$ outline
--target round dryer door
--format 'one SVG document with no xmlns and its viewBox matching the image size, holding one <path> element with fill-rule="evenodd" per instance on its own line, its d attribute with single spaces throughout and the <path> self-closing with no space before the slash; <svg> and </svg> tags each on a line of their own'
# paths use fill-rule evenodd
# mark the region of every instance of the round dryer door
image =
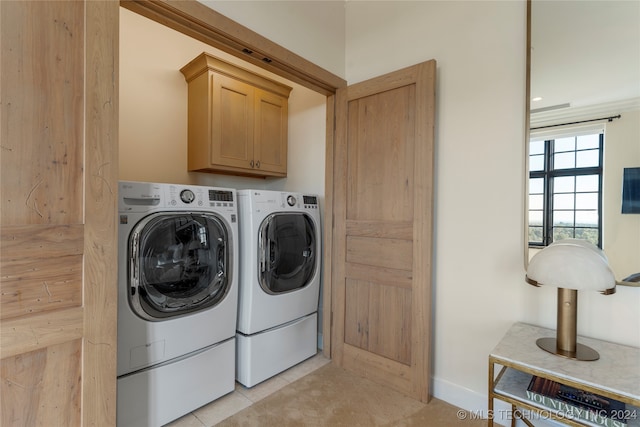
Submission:
<svg viewBox="0 0 640 427">
<path fill-rule="evenodd" d="M 223 222 L 214 213 L 160 213 L 147 217 L 137 224 L 130 236 L 129 244 L 130 282 L 129 300 L 134 312 L 145 319 L 156 320 L 184 314 L 212 306 L 222 300 L 230 287 L 229 270 L 229 256 L 228 232 Z"/>
<path fill-rule="evenodd" d="M 276 213 L 267 217 L 262 223 L 259 230 L 259 283 L 265 292 L 272 294 L 294 291 L 308 285 L 314 276 L 316 270 L 317 248 L 317 238 L 316 229 L 313 221 L 309 215 L 302 213 Z"/>
</svg>

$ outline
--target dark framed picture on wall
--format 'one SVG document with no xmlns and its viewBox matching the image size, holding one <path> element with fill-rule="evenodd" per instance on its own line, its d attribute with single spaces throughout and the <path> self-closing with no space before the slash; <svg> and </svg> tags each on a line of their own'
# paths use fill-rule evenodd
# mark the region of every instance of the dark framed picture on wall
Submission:
<svg viewBox="0 0 640 427">
<path fill-rule="evenodd" d="M 635 167 L 633 168 L 624 168 L 623 175 L 622 204 L 622 214 L 640 214 L 640 167 Z"/>
</svg>

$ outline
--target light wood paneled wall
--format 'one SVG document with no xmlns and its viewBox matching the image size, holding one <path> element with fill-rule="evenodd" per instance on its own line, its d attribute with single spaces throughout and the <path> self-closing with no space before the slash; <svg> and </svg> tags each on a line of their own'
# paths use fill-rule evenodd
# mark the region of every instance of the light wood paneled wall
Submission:
<svg viewBox="0 0 640 427">
<path fill-rule="evenodd" d="M 1 132 L 1 198 L 0 238 L 1 404 L 0 425 L 5 426 L 44 425 L 115 425 L 115 392 L 117 239 L 115 224 L 117 177 L 117 105 L 118 3 L 108 1 L 16 2 L 0 2 L 2 91 Z"/>
</svg>

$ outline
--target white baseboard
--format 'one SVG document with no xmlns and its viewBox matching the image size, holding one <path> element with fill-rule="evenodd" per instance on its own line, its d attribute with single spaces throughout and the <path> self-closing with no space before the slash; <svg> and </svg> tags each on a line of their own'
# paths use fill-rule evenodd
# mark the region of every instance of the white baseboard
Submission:
<svg viewBox="0 0 640 427">
<path fill-rule="evenodd" d="M 433 396 L 436 398 L 456 406 L 467 411 L 467 414 L 461 415 L 470 419 L 486 419 L 488 416 L 488 403 L 487 394 L 482 394 L 442 379 L 434 378 L 433 383 Z M 511 405 L 505 402 L 498 400 L 494 400 L 494 424 L 502 426 L 511 426 Z M 550 419 L 536 419 L 531 421 L 537 427 L 558 427 L 563 425 Z M 521 421 L 517 421 L 516 426 L 527 426 Z"/>
</svg>

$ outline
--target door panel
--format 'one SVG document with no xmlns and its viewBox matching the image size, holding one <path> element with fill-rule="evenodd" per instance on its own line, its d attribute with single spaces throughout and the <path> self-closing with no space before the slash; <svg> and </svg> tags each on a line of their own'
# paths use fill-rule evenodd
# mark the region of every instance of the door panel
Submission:
<svg viewBox="0 0 640 427">
<path fill-rule="evenodd" d="M 410 350 L 411 326 L 410 318 L 411 310 L 411 290 L 407 288 L 396 287 L 369 281 L 347 279 L 345 292 L 347 304 L 345 308 L 345 343 L 375 354 L 409 365 L 411 360 Z"/>
<path fill-rule="evenodd" d="M 347 262 L 351 264 L 369 265 L 379 267 L 385 267 L 403 270 L 411 270 L 412 264 L 412 243 L 410 239 L 362 237 L 355 235 L 349 235 L 346 242 L 347 246 L 346 253 Z"/>
<path fill-rule="evenodd" d="M 349 165 L 347 172 L 348 183 L 347 190 L 347 220 L 410 221 L 413 215 L 413 164 L 415 116 L 415 86 L 409 85 L 359 98 L 349 100 L 348 107 L 349 120 L 347 129 Z"/>
<path fill-rule="evenodd" d="M 82 225 L 9 225 L 8 216 L 4 216 L 0 235 L 1 243 L 0 248 L 5 256 L 0 256 L 0 267 L 2 271 L 2 290 L 0 319 L 4 320 L 27 314 L 34 315 L 41 312 L 48 312 L 65 308 L 81 306 L 82 296 L 82 255 L 84 240 Z M 3 188 L 3 199 L 7 196 Z M 15 217 L 11 221 L 18 222 Z"/>
<path fill-rule="evenodd" d="M 82 222 L 82 181 L 77 179 L 77 172 L 82 166 L 82 128 L 69 132 L 68 124 L 80 122 L 83 114 L 83 58 L 84 28 L 83 24 L 84 6 L 73 2 L 26 2 L 25 6 L 16 2 L 2 2 L 2 71 L 3 119 L 9 127 L 3 126 L 3 150 L 2 161 L 3 171 L 11 166 L 7 164 L 20 157 L 25 159 L 30 167 L 12 167 L 11 181 L 22 185 L 6 185 L 3 178 L 3 219 L 16 220 L 13 224 L 51 225 Z M 63 196 L 57 193 L 60 187 L 66 190 Z"/>
<path fill-rule="evenodd" d="M 336 97 L 336 137 L 333 178 L 334 188 L 332 307 L 332 357 L 338 364 L 422 401 L 430 400 L 431 276 L 433 197 L 433 146 L 435 95 L 435 62 L 433 60 L 338 90 Z"/>
<path fill-rule="evenodd" d="M 3 381 L 12 385 L 3 389 L 3 426 L 17 425 L 24 426 L 46 425 L 57 426 L 81 426 L 80 416 L 81 398 L 81 385 L 78 379 L 81 377 L 81 369 L 82 339 L 77 339 L 27 353 L 19 357 L 3 359 L 1 368 Z M 57 390 L 51 394 L 48 390 Z"/>
</svg>

